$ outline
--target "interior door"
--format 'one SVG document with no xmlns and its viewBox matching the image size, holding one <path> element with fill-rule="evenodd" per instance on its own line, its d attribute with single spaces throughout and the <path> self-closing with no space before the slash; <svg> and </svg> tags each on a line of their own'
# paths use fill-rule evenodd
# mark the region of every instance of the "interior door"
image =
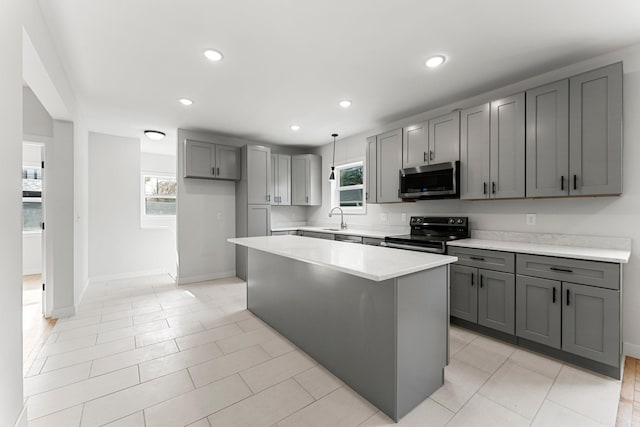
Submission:
<svg viewBox="0 0 640 427">
<path fill-rule="evenodd" d="M 45 211 L 46 213 L 45 204 L 45 188 L 46 190 L 45 181 L 46 174 L 45 173 L 45 148 L 43 144 L 41 147 L 41 157 L 42 161 L 41 166 L 41 210 L 42 214 L 41 225 L 41 244 L 42 260 L 41 258 L 42 270 L 41 276 L 42 284 L 42 299 L 41 308 L 43 317 L 46 317 L 47 309 L 47 292 L 46 287 L 47 269 L 46 246 L 46 242 Z"/>
</svg>

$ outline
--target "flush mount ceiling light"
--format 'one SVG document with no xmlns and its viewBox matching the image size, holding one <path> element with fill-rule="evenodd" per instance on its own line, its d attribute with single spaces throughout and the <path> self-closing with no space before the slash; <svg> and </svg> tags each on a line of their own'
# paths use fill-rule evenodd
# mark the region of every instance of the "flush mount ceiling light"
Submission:
<svg viewBox="0 0 640 427">
<path fill-rule="evenodd" d="M 223 59 L 223 57 L 222 53 L 216 50 L 210 49 L 209 49 L 204 52 L 205 57 L 211 61 L 216 62 L 217 62 Z"/>
<path fill-rule="evenodd" d="M 191 106 L 193 103 L 194 102 L 190 99 L 186 98 L 180 98 L 179 101 L 182 105 L 187 106 Z"/>
<path fill-rule="evenodd" d="M 428 68 L 435 68 L 441 65 L 445 62 L 445 57 L 441 55 L 436 55 L 434 56 L 433 56 L 428 59 L 427 60 L 425 64 Z"/>
<path fill-rule="evenodd" d="M 332 163 L 330 176 L 329 179 L 330 181 L 334 181 L 335 179 L 335 172 L 334 174 L 335 166 L 335 148 L 336 138 L 338 135 L 339 134 L 335 133 L 331 135 L 333 138 L 333 159 Z"/>
<path fill-rule="evenodd" d="M 294 124 L 290 126 L 290 129 L 295 132 L 299 130 L 301 126 Z"/>
<path fill-rule="evenodd" d="M 352 101 L 347 99 L 344 99 L 339 102 L 340 107 L 345 108 L 345 109 L 350 107 L 352 105 Z"/>
<path fill-rule="evenodd" d="M 146 137 L 152 140 L 157 141 L 162 140 L 166 135 L 165 133 L 160 131 L 154 130 L 145 130 L 144 133 Z"/>
</svg>

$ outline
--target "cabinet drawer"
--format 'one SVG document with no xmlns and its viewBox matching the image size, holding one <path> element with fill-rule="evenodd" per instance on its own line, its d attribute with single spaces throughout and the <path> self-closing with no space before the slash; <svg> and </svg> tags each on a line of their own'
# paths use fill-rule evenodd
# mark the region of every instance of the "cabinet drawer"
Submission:
<svg viewBox="0 0 640 427">
<path fill-rule="evenodd" d="M 619 290 L 620 274 L 619 264 L 602 262 L 581 260 L 524 254 L 517 254 L 516 261 L 516 266 L 517 274 L 539 277 L 606 288 Z"/>
<path fill-rule="evenodd" d="M 515 254 L 513 253 L 479 249 L 448 246 L 448 253 L 449 255 L 458 257 L 458 264 L 496 271 L 508 272 L 510 273 L 514 272 Z"/>
<path fill-rule="evenodd" d="M 330 240 L 334 240 L 334 234 L 329 233 L 325 233 L 309 231 L 304 230 L 303 232 L 302 230 L 302 236 L 307 237 L 325 239 Z"/>
</svg>

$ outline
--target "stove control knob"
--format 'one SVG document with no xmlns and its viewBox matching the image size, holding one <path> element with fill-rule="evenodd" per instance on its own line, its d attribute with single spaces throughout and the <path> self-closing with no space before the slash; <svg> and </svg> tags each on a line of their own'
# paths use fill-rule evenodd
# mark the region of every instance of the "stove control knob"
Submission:
<svg viewBox="0 0 640 427">
<path fill-rule="evenodd" d="M 453 224 L 455 223 L 455 219 L 454 218 L 450 218 L 449 220 L 449 224 Z"/>
<path fill-rule="evenodd" d="M 461 218 L 457 220 L 458 225 L 459 224 L 462 224 L 463 222 L 463 218 L 462 220 Z"/>
<path fill-rule="evenodd" d="M 423 219 L 421 218 L 416 218 L 416 222 L 419 223 L 419 224 L 423 222 Z"/>
</svg>

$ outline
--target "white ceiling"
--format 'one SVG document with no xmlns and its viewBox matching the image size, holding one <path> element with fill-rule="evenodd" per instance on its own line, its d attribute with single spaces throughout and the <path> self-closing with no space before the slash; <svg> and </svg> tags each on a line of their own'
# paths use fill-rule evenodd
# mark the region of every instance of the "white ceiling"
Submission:
<svg viewBox="0 0 640 427">
<path fill-rule="evenodd" d="M 252 140 L 280 144 L 315 145 L 328 143 L 333 132 L 348 136 L 436 106 L 632 44 L 640 42 L 640 0 L 485 0 L 481 1 L 385 0 L 216 0 L 40 0 L 40 4 L 74 88 L 90 122 L 91 130 L 138 136 L 145 127 L 171 132 L 177 128 L 208 130 Z M 445 54 L 448 61 L 437 70 L 428 70 L 423 63 L 432 54 Z M 224 53 L 224 61 L 210 63 L 202 54 L 206 48 L 216 48 Z M 337 105 L 341 98 L 354 100 L 351 108 L 344 110 Z M 188 109 L 176 101 L 183 96 L 195 100 Z M 302 127 L 296 134 L 288 129 L 294 122 Z"/>
</svg>

